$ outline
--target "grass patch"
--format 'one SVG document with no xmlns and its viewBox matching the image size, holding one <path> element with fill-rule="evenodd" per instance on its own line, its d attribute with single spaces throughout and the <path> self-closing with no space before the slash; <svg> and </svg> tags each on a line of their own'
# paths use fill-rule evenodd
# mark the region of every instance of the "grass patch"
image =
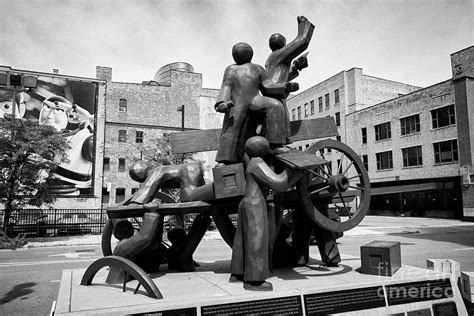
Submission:
<svg viewBox="0 0 474 316">
<path fill-rule="evenodd" d="M 0 249 L 9 249 L 14 250 L 18 248 L 20 248 L 27 244 L 27 241 L 25 240 L 25 236 L 20 234 L 16 237 L 12 238 L 4 236 L 2 238 L 0 235 Z"/>
</svg>

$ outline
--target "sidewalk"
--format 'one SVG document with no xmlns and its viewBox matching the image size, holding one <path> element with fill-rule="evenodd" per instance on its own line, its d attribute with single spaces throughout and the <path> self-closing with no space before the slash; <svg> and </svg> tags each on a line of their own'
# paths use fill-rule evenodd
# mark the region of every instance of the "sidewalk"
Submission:
<svg viewBox="0 0 474 316">
<path fill-rule="evenodd" d="M 464 222 L 459 220 L 447 219 L 404 217 L 374 216 L 366 216 L 362 222 L 356 227 L 343 233 L 347 236 L 385 235 L 395 233 L 400 234 L 410 234 L 423 232 L 424 230 L 435 227 L 443 227 L 472 226 L 474 230 L 474 222 Z M 101 235 L 84 235 L 82 236 L 70 236 L 31 238 L 26 239 L 29 243 L 22 248 L 44 247 L 63 246 L 92 245 L 101 245 Z M 207 232 L 202 240 L 218 240 L 222 239 L 217 230 Z"/>
</svg>

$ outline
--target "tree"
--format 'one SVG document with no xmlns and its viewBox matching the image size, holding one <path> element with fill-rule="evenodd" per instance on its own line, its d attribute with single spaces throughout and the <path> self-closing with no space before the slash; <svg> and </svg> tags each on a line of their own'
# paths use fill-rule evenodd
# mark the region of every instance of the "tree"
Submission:
<svg viewBox="0 0 474 316">
<path fill-rule="evenodd" d="M 39 125 L 35 122 L 6 116 L 0 119 L 0 202 L 4 207 L 4 216 L 3 229 L 5 233 L 9 232 L 8 228 L 10 219 L 12 213 L 21 209 L 26 205 L 40 207 L 44 205 L 51 206 L 55 200 L 55 196 L 48 194 L 48 182 L 51 172 L 59 162 L 67 162 L 67 156 L 65 152 L 69 147 L 66 139 L 51 126 Z"/>
<path fill-rule="evenodd" d="M 194 160 L 193 155 L 191 154 L 173 154 L 171 146 L 166 137 L 167 136 L 162 136 L 151 139 L 148 145 L 143 145 L 137 146 L 137 150 L 141 151 L 141 157 L 140 159 L 134 156 L 132 159 L 133 162 L 140 160 L 146 161 L 154 166 L 163 165 L 176 165 L 183 164 L 186 159 Z"/>
</svg>

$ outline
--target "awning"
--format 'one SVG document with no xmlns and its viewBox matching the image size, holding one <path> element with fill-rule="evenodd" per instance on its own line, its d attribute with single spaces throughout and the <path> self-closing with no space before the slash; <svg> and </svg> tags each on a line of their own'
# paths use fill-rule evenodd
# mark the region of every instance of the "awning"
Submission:
<svg viewBox="0 0 474 316">
<path fill-rule="evenodd" d="M 427 190 L 440 189 L 440 186 L 438 185 L 434 182 L 433 182 L 428 183 L 416 184 L 384 187 L 378 188 L 371 188 L 371 195 L 377 195 L 390 194 L 408 192 L 423 191 Z"/>
</svg>

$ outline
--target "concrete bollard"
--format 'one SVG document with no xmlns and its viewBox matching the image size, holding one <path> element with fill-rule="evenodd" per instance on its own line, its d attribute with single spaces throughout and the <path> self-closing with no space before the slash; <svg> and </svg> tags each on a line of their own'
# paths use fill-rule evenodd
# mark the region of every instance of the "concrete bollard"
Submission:
<svg viewBox="0 0 474 316">
<path fill-rule="evenodd" d="M 472 303 L 474 303 L 474 272 L 461 272 L 461 282 L 462 280 L 461 289 L 461 293 L 464 298 L 468 301 Z"/>
</svg>

